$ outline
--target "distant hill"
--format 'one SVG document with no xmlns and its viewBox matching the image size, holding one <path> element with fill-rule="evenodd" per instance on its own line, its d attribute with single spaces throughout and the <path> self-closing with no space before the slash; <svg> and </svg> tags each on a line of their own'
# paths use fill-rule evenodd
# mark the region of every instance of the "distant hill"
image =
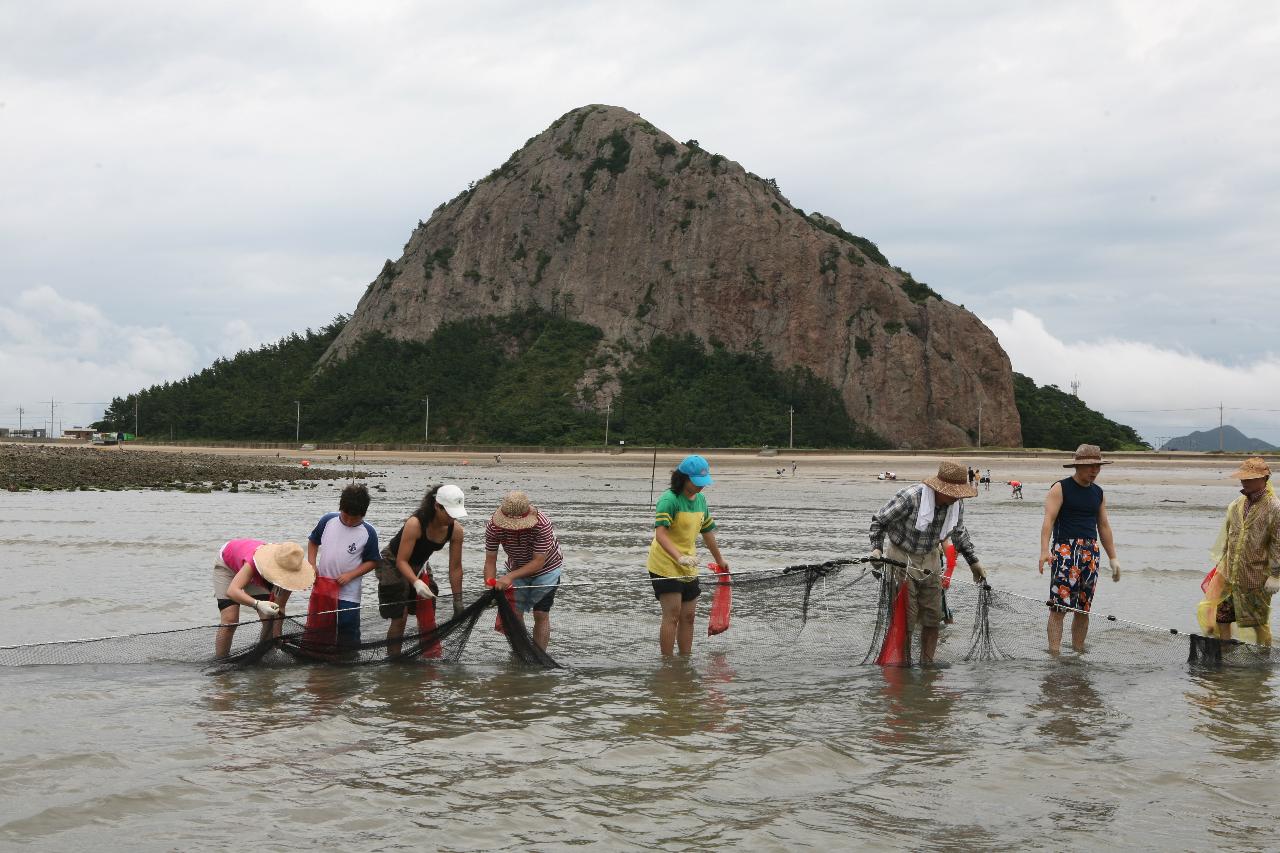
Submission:
<svg viewBox="0 0 1280 853">
<path fill-rule="evenodd" d="M 1015 397 L 1021 420 L 1024 446 L 1065 450 L 1073 450 L 1083 443 L 1095 444 L 1107 451 L 1128 450 L 1149 450 L 1150 446 L 1129 426 L 1115 422 L 1089 407 L 1076 396 L 1062 391 L 1054 385 L 1037 386 L 1031 378 L 1015 372 L 1013 376 Z"/>
<path fill-rule="evenodd" d="M 1180 451 L 1216 451 L 1220 449 L 1226 451 L 1277 450 L 1277 447 L 1260 439 L 1249 437 L 1230 425 L 1224 425 L 1221 429 L 1221 443 L 1219 437 L 1219 429 L 1193 432 L 1188 435 L 1172 438 L 1162 446 L 1159 450 Z"/>
</svg>

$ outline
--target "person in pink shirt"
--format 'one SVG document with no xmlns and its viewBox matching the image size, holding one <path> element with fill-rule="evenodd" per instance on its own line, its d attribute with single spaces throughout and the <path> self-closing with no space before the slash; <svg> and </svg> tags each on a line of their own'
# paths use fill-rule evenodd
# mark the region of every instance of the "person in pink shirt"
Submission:
<svg viewBox="0 0 1280 853">
<path fill-rule="evenodd" d="M 254 539 L 236 539 L 228 542 L 219 550 L 213 568 L 214 595 L 218 605 L 220 626 L 216 634 L 215 653 L 218 658 L 226 657 L 230 652 L 242 605 L 252 606 L 257 611 L 262 625 L 260 642 L 279 635 L 283 625 L 284 607 L 291 592 L 312 586 L 315 579 L 314 569 L 309 565 L 301 546 L 294 542 L 267 543 Z"/>
</svg>

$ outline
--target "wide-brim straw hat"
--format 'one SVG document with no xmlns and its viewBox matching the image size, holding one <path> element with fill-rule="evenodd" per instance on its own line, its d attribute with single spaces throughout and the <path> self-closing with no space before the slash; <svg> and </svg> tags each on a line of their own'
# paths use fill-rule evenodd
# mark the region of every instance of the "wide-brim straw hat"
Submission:
<svg viewBox="0 0 1280 853">
<path fill-rule="evenodd" d="M 531 503 L 527 495 L 521 491 L 513 491 L 505 495 L 498 509 L 493 515 L 491 521 L 498 527 L 509 530 L 525 530 L 537 524 L 538 511 Z"/>
<path fill-rule="evenodd" d="M 940 465 L 936 476 L 926 478 L 921 482 L 938 492 L 956 498 L 969 498 L 978 495 L 978 490 L 968 484 L 968 472 L 966 468 L 954 462 L 943 461 Z"/>
<path fill-rule="evenodd" d="M 1253 456 L 1245 460 L 1236 471 L 1231 474 L 1229 479 L 1239 480 L 1256 479 L 1270 476 L 1271 470 L 1264 460 L 1258 456 Z"/>
<path fill-rule="evenodd" d="M 254 552 L 253 561 L 259 573 L 265 580 L 274 585 L 290 591 L 299 591 L 309 588 L 316 582 L 316 571 L 307 561 L 302 547 L 295 542 L 265 543 Z"/>
<path fill-rule="evenodd" d="M 1084 465 L 1103 465 L 1112 463 L 1103 460 L 1100 447 L 1096 445 L 1086 444 L 1081 444 L 1076 450 L 1072 461 L 1061 466 L 1067 468 Z"/>
</svg>

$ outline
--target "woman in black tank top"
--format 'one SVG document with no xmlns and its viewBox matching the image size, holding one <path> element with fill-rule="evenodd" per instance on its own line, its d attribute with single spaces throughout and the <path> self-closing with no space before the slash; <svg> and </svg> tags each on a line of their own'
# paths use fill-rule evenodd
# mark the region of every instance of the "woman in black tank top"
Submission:
<svg viewBox="0 0 1280 853">
<path fill-rule="evenodd" d="M 387 638 L 394 645 L 403 635 L 408 616 L 415 609 L 417 596 L 422 593 L 417 587 L 419 582 L 426 585 L 433 595 L 439 591 L 429 573 L 420 577 L 430 555 L 448 548 L 449 580 L 455 617 L 463 609 L 462 586 L 462 556 L 464 528 L 454 520 L 466 516 L 461 489 L 455 485 L 437 485 L 428 490 L 417 510 L 405 521 L 384 552 L 383 572 L 379 576 L 379 594 L 381 615 L 390 620 Z"/>
</svg>

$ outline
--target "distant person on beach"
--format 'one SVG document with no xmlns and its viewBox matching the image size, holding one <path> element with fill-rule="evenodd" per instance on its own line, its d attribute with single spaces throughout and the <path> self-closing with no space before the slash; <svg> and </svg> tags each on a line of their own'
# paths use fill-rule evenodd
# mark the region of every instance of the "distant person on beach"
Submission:
<svg viewBox="0 0 1280 853">
<path fill-rule="evenodd" d="M 669 658 L 677 649 L 681 656 L 691 655 L 697 599 L 701 593 L 698 578 L 697 539 L 700 535 L 715 563 L 727 571 L 728 565 L 719 550 L 715 533 L 716 525 L 709 512 L 702 490 L 713 483 L 707 460 L 699 455 L 689 455 L 672 471 L 668 489 L 659 498 L 655 506 L 654 536 L 648 553 L 647 566 L 654 593 L 662 611 L 659 636 L 660 654 Z"/>
<path fill-rule="evenodd" d="M 1052 570 L 1048 604 L 1051 609 L 1047 629 L 1049 651 L 1053 656 L 1059 654 L 1066 611 L 1072 611 L 1072 647 L 1077 652 L 1083 652 L 1089 624 L 1089 613 L 1097 580 L 1100 548 L 1106 551 L 1114 583 L 1119 581 L 1121 572 L 1107 513 L 1103 491 L 1095 482 L 1105 462 L 1097 445 L 1081 444 L 1064 468 L 1074 468 L 1073 476 L 1055 482 L 1046 495 L 1040 541 L 1039 573 L 1043 574 L 1047 565 Z"/>
<path fill-rule="evenodd" d="M 986 491 L 990 491 L 991 478 L 991 474 L 990 469 L 987 469 L 985 475 L 981 476 L 981 481 Z"/>
<path fill-rule="evenodd" d="M 340 647 L 355 647 L 361 642 L 360 612 L 362 577 L 376 567 L 380 559 L 377 532 L 364 519 L 371 501 L 366 486 L 353 484 L 344 488 L 340 496 L 338 512 L 327 513 L 320 519 L 308 538 L 307 560 L 315 569 L 318 576 L 334 579 L 338 585 L 337 642 Z"/>
<path fill-rule="evenodd" d="M 1023 499 L 1022 483 L 1016 480 L 1012 480 L 1007 483 L 1011 488 L 1011 498 L 1021 500 Z"/>
<path fill-rule="evenodd" d="M 1272 596 L 1280 589 L 1280 501 L 1269 481 L 1270 468 L 1260 456 L 1247 459 L 1230 477 L 1240 481 L 1241 495 L 1229 505 L 1221 532 L 1212 550 L 1219 573 L 1223 575 L 1222 599 L 1217 608 L 1215 620 L 1219 635 L 1224 640 L 1231 640 L 1233 622 L 1244 628 L 1254 628 L 1260 645 L 1271 646 L 1270 613 Z"/>
<path fill-rule="evenodd" d="M 462 558 L 464 529 L 455 521 L 467 516 L 463 492 L 456 484 L 434 486 L 428 490 L 414 513 L 408 517 L 383 551 L 376 570 L 380 616 L 389 621 L 387 637 L 389 654 L 394 657 L 400 653 L 400 645 L 409 615 L 417 615 L 418 598 L 433 599 L 439 593 L 427 559 L 448 547 L 448 573 L 452 597 L 453 616 L 457 616 L 463 609 L 462 584 Z"/>
<path fill-rule="evenodd" d="M 533 505 L 524 491 L 513 491 L 506 494 L 486 526 L 484 579 L 494 581 L 495 588 L 501 592 L 513 588 L 515 609 L 523 622 L 525 613 L 532 611 L 534 622 L 532 639 L 543 651 L 548 647 L 551 628 L 549 615 L 562 575 L 563 558 L 551 520 Z M 497 554 L 500 547 L 506 553 L 505 574 L 497 577 Z"/>
<path fill-rule="evenodd" d="M 975 470 L 971 467 L 967 467 L 968 485 L 973 488 L 975 482 L 976 474 Z"/>
<path fill-rule="evenodd" d="M 291 591 L 305 589 L 314 582 L 314 573 L 306 561 L 301 546 L 291 542 L 269 544 L 257 539 L 235 539 L 224 544 L 216 556 L 213 569 L 214 594 L 219 610 L 220 625 L 215 638 L 215 655 L 224 659 L 230 652 L 242 605 L 254 607 L 261 621 L 260 642 L 280 635 L 283 624 L 284 608 Z"/>
<path fill-rule="evenodd" d="M 983 584 L 986 577 L 964 523 L 962 499 L 974 497 L 977 489 L 966 483 L 966 475 L 958 463 L 945 461 L 940 464 L 937 475 L 902 489 L 873 515 L 870 527 L 871 556 L 874 561 L 884 557 L 908 564 L 908 628 L 912 633 L 918 626 L 921 633 L 921 664 L 933 663 L 941 625 L 945 620 L 940 572 L 942 542 L 949 538 L 969 565 L 975 583 Z M 932 569 L 927 575 L 921 572 L 925 568 Z"/>
</svg>

